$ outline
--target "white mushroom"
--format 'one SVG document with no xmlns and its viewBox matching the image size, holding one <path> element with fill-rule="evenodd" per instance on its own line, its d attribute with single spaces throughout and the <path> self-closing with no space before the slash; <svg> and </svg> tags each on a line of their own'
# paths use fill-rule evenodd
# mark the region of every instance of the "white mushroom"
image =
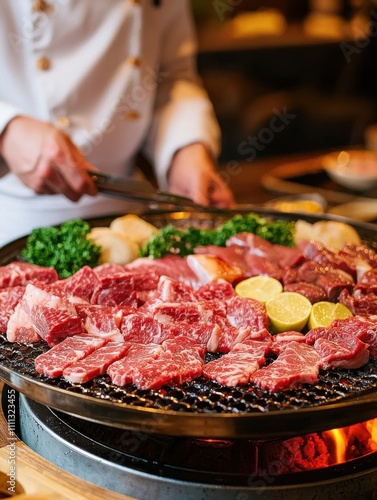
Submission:
<svg viewBox="0 0 377 500">
<path fill-rule="evenodd" d="M 100 263 L 113 263 L 125 265 L 134 260 L 139 256 L 139 245 L 132 239 L 123 233 L 115 231 L 110 228 L 104 227 L 97 227 L 92 229 L 88 236 L 91 239 L 102 248 L 100 259 Z"/>
<path fill-rule="evenodd" d="M 134 241 L 140 246 L 144 245 L 150 238 L 150 237 L 158 232 L 158 230 L 156 227 L 142 219 L 138 216 L 134 214 L 129 214 L 122 216 L 115 219 L 111 222 L 110 227 L 113 230 L 125 234 Z"/>
</svg>

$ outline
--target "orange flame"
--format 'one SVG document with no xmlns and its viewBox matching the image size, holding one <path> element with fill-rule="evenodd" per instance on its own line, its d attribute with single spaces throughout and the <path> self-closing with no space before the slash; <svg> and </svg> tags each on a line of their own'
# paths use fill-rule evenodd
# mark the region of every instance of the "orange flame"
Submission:
<svg viewBox="0 0 377 500">
<path fill-rule="evenodd" d="M 358 456 L 362 456 L 369 453 L 377 451 L 377 418 L 369 421 L 338 429 L 333 429 L 322 433 L 322 437 L 327 443 L 331 457 L 332 464 L 337 464 L 345 462 L 350 459 Z"/>
<path fill-rule="evenodd" d="M 366 422 L 366 426 L 371 436 L 370 444 L 372 451 L 377 451 L 377 417 L 376 419 Z"/>
<path fill-rule="evenodd" d="M 333 459 L 335 463 L 341 463 L 346 461 L 347 443 L 347 437 L 344 429 L 333 429 L 326 432 L 327 436 L 333 440 L 334 448 Z"/>
</svg>

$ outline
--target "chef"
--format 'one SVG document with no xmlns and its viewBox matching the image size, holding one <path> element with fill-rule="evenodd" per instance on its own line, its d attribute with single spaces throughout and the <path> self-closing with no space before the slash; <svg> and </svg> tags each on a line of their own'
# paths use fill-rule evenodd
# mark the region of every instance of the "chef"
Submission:
<svg viewBox="0 0 377 500">
<path fill-rule="evenodd" d="M 126 212 L 130 204 L 99 195 L 86 171 L 98 168 L 112 175 L 132 175 L 135 155 L 141 150 L 151 160 L 160 188 L 193 198 L 198 203 L 229 208 L 233 202 L 232 194 L 216 172 L 215 159 L 218 153 L 219 131 L 210 102 L 198 79 L 195 68 L 195 46 L 192 23 L 187 0 L 10 0 L 0 1 L 0 245 L 29 232 L 35 227 L 56 224 L 74 217 L 86 217 Z"/>
</svg>

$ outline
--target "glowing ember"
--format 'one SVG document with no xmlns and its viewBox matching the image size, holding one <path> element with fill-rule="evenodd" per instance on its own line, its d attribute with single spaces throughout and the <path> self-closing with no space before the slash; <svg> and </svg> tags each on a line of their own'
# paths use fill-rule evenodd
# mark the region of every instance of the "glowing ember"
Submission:
<svg viewBox="0 0 377 500">
<path fill-rule="evenodd" d="M 255 476 L 266 476 L 273 477 L 281 475 L 316 470 L 324 470 L 329 467 L 353 461 L 377 452 L 377 418 L 372 420 L 342 428 L 334 429 L 319 433 L 313 433 L 284 440 L 264 441 L 240 440 L 229 440 L 209 438 L 205 439 L 199 438 L 189 439 L 184 447 L 172 448 L 172 455 L 175 465 L 181 458 L 185 467 L 189 467 L 196 470 L 243 474 L 251 474 Z M 168 460 L 167 453 L 164 453 L 165 464 Z"/>
</svg>

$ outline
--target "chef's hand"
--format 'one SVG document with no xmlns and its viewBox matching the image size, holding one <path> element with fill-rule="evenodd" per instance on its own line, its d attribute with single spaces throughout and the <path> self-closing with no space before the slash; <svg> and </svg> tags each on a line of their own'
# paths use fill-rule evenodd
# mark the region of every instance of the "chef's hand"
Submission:
<svg viewBox="0 0 377 500">
<path fill-rule="evenodd" d="M 213 206 L 220 208 L 232 208 L 235 204 L 232 192 L 218 174 L 215 167 L 213 160 L 206 147 L 200 143 L 194 143 L 179 150 L 174 156 L 169 170 L 168 179 L 169 191 L 173 193 L 192 198 L 197 204 Z"/>
<path fill-rule="evenodd" d="M 72 201 L 78 201 L 83 194 L 95 195 L 97 191 L 95 186 L 87 173 L 87 170 L 94 170 L 68 136 L 52 124 L 24 116 L 17 116 L 11 120 L 0 137 L 0 152 L 7 164 L 9 169 L 27 186 L 39 194 L 62 194 Z"/>
</svg>

